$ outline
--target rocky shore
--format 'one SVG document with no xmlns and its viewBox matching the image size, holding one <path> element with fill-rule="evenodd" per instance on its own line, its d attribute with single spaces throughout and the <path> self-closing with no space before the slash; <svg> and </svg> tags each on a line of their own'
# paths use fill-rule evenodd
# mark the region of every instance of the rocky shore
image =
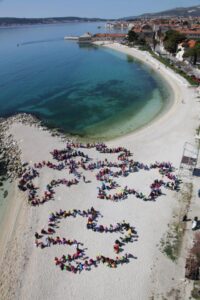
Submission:
<svg viewBox="0 0 200 300">
<path fill-rule="evenodd" d="M 16 119 L 20 120 L 19 119 L 23 121 L 23 116 L 16 116 L 18 117 L 13 117 L 6 119 L 1 119 L 0 122 L 0 171 L 0 175 L 1 181 L 5 180 L 9 178 L 12 180 L 12 179 L 17 178 L 20 174 L 22 172 L 23 168 L 20 157 L 21 152 L 14 138 L 11 134 L 8 133 L 9 125 L 13 123 Z"/>
</svg>

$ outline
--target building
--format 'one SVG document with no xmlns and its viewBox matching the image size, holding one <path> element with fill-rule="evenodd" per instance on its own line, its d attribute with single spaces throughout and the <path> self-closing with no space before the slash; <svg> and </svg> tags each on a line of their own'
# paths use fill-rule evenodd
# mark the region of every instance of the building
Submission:
<svg viewBox="0 0 200 300">
<path fill-rule="evenodd" d="M 185 34 L 187 38 L 194 39 L 199 39 L 200 37 L 200 29 L 196 29 L 198 30 L 178 30 L 179 32 Z"/>
<path fill-rule="evenodd" d="M 127 36 L 127 34 L 117 33 L 100 33 L 93 35 L 92 40 L 93 42 L 98 41 L 103 41 L 122 42 Z"/>
<path fill-rule="evenodd" d="M 184 60 L 183 56 L 185 52 L 185 47 L 184 43 L 180 43 L 177 48 L 176 59 L 181 62 Z"/>
<path fill-rule="evenodd" d="M 178 45 L 176 57 L 178 61 L 182 61 L 180 62 L 184 61 L 184 54 L 186 50 L 186 49 L 190 48 L 194 48 L 197 42 L 194 40 L 189 40 L 184 42 L 183 42 Z"/>
<path fill-rule="evenodd" d="M 92 33 L 91 35 L 88 31 L 88 33 L 86 33 L 79 37 L 78 40 L 79 43 L 91 43 L 92 41 Z"/>
</svg>

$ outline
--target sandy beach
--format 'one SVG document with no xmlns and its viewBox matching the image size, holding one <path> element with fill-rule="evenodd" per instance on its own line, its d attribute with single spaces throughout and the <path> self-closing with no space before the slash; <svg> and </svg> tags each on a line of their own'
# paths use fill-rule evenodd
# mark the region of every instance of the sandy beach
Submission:
<svg viewBox="0 0 200 300">
<path fill-rule="evenodd" d="M 144 201 L 130 194 L 127 199 L 117 202 L 102 200 L 97 198 L 97 188 L 99 184 L 96 178 L 97 170 L 89 171 L 81 170 L 82 175 L 86 176 L 87 184 L 81 178 L 79 184 L 70 187 L 60 186 L 56 188 L 55 200 L 49 201 L 38 207 L 33 207 L 28 204 L 27 194 L 17 188 L 17 181 L 11 209 L 7 214 L 6 227 L 8 233 L 1 250 L 0 298 L 4 300 L 11 299 L 29 300 L 50 299 L 72 299 L 77 300 L 88 299 L 120 299 L 132 300 L 161 299 L 189 299 L 191 286 L 184 281 L 186 246 L 188 242 L 184 241 L 176 263 L 169 259 L 162 250 L 162 242 L 171 225 L 175 222 L 179 222 L 186 205 L 182 200 L 186 187 L 184 183 L 179 192 L 164 189 L 164 193 L 154 201 Z M 75 209 L 86 210 L 92 207 L 101 212 L 102 218 L 98 221 L 102 224 L 115 224 L 124 220 L 136 228 L 138 235 L 138 240 L 124 246 L 124 251 L 132 254 L 133 258 L 128 263 L 113 269 L 101 264 L 94 269 L 76 274 L 60 270 L 54 263 L 54 258 L 73 251 L 64 245 L 40 249 L 35 246 L 34 234 L 47 226 L 49 214 L 54 211 Z M 124 147 L 131 151 L 133 160 L 149 165 L 156 162 L 171 162 L 176 169 L 175 174 L 179 174 L 179 168 L 185 142 L 195 143 L 195 131 L 199 124 L 200 108 L 195 87 L 190 87 L 185 80 L 161 64 L 145 52 L 117 44 L 105 45 L 114 50 L 122 52 L 132 56 L 148 65 L 168 82 L 173 93 L 173 103 L 165 114 L 161 116 L 143 128 L 134 132 L 106 143 L 110 148 Z M 63 149 L 66 144 L 67 138 L 52 133 L 36 123 L 32 124 L 21 122 L 19 117 L 12 117 L 6 121 L 6 136 L 12 135 L 21 152 L 21 162 L 27 162 L 33 167 L 35 163 L 46 161 L 56 162 L 49 153 L 55 149 Z M 86 219 L 77 217 L 61 221 L 56 234 L 72 239 L 74 238 L 84 244 L 88 257 L 94 257 L 100 253 L 110 257 L 114 257 L 113 248 L 114 241 L 119 237 L 119 233 L 97 233 L 86 229 Z M 116 179 L 120 189 L 126 186 L 148 194 L 150 184 L 156 179 L 162 180 L 162 175 L 155 169 L 148 171 L 143 170 Z M 39 170 L 40 176 L 33 181 L 38 187 L 38 193 L 42 194 L 47 183 L 52 179 L 67 178 L 74 178 L 64 170 L 56 171 L 45 167 Z M 117 154 L 101 154 L 93 148 L 82 151 L 94 161 L 102 160 L 117 161 Z"/>
</svg>

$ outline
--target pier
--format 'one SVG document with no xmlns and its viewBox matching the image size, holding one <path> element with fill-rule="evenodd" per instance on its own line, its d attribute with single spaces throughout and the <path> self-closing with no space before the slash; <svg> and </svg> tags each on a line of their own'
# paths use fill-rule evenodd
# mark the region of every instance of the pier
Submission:
<svg viewBox="0 0 200 300">
<path fill-rule="evenodd" d="M 77 40 L 80 38 L 77 36 L 66 36 L 65 35 L 64 40 Z"/>
</svg>

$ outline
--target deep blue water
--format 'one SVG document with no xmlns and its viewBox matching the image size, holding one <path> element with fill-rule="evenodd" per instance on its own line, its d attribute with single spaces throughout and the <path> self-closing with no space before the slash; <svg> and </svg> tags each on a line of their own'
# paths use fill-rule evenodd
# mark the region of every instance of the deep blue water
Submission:
<svg viewBox="0 0 200 300">
<path fill-rule="evenodd" d="M 123 54 L 103 48 L 83 46 L 71 41 L 64 41 L 63 36 L 68 35 L 79 35 L 89 31 L 95 33 L 100 31 L 104 32 L 105 28 L 97 29 L 98 23 L 47 25 L 16 28 L 0 29 L 0 116 L 7 116 L 14 113 L 23 112 L 33 113 L 39 117 L 48 125 L 59 128 L 68 133 L 82 136 L 106 139 L 126 133 L 139 127 L 153 119 L 162 109 L 166 102 L 168 95 L 165 87 L 156 74 L 144 66 Z"/>
</svg>

